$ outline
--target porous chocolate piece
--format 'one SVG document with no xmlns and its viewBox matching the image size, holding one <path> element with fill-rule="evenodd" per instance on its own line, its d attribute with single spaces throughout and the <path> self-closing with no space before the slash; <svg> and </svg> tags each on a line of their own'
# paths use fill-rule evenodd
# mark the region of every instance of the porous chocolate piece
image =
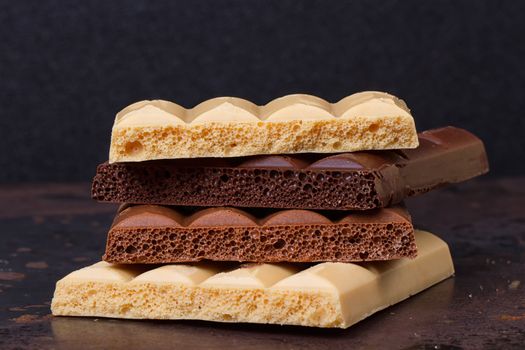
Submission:
<svg viewBox="0 0 525 350">
<path fill-rule="evenodd" d="M 366 91 L 351 95 L 333 104 L 315 96 L 300 94 L 289 95 L 278 98 L 263 106 L 258 106 L 244 99 L 232 97 L 220 97 L 207 100 L 188 110 L 172 102 L 159 100 L 137 102 L 125 108 L 117 114 L 113 127 L 108 162 L 114 162 L 207 157 L 233 157 L 265 154 L 347 152 L 362 150 L 381 149 L 414 148 L 418 145 L 414 120 L 404 101 L 384 92 Z"/>
<path fill-rule="evenodd" d="M 222 159 L 218 158 L 187 159 L 126 163 L 105 163 L 98 166 L 92 189 L 92 197 L 100 201 L 192 206 L 220 206 L 352 210 L 363 210 L 389 206 L 400 202 L 406 197 L 420 194 L 449 183 L 457 183 L 488 172 L 488 161 L 482 141 L 467 131 L 452 126 L 419 133 L 419 147 L 411 150 L 377 151 L 335 154 L 273 155 Z"/>
<path fill-rule="evenodd" d="M 415 231 L 419 254 L 415 259 L 400 259 L 388 262 L 346 263 L 293 264 L 233 264 L 229 266 L 203 263 L 158 265 L 123 265 L 100 262 L 73 272 L 57 282 L 51 306 L 53 315 L 104 317 L 134 319 L 198 319 L 223 322 L 271 323 L 321 327 L 336 327 L 345 328 L 386 307 L 407 298 L 452 275 L 454 268 L 447 244 L 429 232 Z"/>
<path fill-rule="evenodd" d="M 323 261 L 344 262 L 378 260 L 389 260 L 404 257 L 415 257 L 417 251 L 410 217 L 404 206 L 351 213 L 338 211 L 320 212 L 305 210 L 280 210 L 269 214 L 266 209 L 262 215 L 256 211 L 252 213 L 232 208 L 209 208 L 190 213 L 182 213 L 172 208 L 149 205 L 121 207 L 109 232 L 104 260 L 113 263 L 164 263 L 187 262 L 203 260 L 269 262 L 312 262 Z"/>
</svg>

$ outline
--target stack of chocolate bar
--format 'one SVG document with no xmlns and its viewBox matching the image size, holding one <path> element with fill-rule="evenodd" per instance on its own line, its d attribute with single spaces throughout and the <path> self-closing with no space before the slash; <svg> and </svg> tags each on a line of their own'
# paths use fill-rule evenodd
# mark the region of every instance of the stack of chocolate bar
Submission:
<svg viewBox="0 0 525 350">
<path fill-rule="evenodd" d="M 227 97 L 208 100 L 189 110 L 167 101 L 142 101 L 129 106 L 117 115 L 112 133 L 109 162 L 100 165 L 93 182 L 92 196 L 99 201 L 122 203 L 109 231 L 103 261 L 71 273 L 58 282 L 52 304 L 53 315 L 112 317 L 140 319 L 197 319 L 226 322 L 246 322 L 346 328 L 371 314 L 411 296 L 451 276 L 454 271 L 447 243 L 430 233 L 413 229 L 410 216 L 402 202 L 404 198 L 424 193 L 447 184 L 461 182 L 487 172 L 488 164 L 483 144 L 477 137 L 462 129 L 449 127 L 416 133 L 414 121 L 404 102 L 389 94 L 377 92 L 361 92 L 333 104 L 309 95 L 292 95 L 277 99 L 264 106 L 257 106 L 243 99 Z"/>
</svg>

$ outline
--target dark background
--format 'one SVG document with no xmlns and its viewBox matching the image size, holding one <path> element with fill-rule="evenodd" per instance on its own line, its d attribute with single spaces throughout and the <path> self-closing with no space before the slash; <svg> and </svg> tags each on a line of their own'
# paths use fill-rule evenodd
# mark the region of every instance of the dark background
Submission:
<svg viewBox="0 0 525 350">
<path fill-rule="evenodd" d="M 469 129 L 484 139 L 490 156 L 493 176 L 525 175 L 525 144 L 523 140 L 525 120 L 525 1 L 483 1 L 479 0 L 403 1 L 248 1 L 3 1 L 0 6 L 0 182 L 45 181 L 90 181 L 97 163 L 106 161 L 113 118 L 120 109 L 137 100 L 163 98 L 190 107 L 205 99 L 222 95 L 239 96 L 261 104 L 281 95 L 300 92 L 314 94 L 333 102 L 359 90 L 384 90 L 405 99 L 411 108 L 419 130 L 451 124 Z"/>
</svg>

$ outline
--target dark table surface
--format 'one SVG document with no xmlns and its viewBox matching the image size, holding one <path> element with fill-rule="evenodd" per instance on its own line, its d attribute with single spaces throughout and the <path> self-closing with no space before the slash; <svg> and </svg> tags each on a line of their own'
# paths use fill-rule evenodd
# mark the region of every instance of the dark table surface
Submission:
<svg viewBox="0 0 525 350">
<path fill-rule="evenodd" d="M 51 317 L 49 307 L 56 280 L 73 270 L 98 261 L 103 253 L 105 235 L 116 205 L 97 203 L 89 199 L 89 184 L 56 184 L 0 186 L 0 348 L 117 349 L 158 348 L 209 349 L 243 348 L 254 349 L 337 349 L 341 348 L 460 349 L 525 348 L 525 178 L 504 179 L 483 179 L 439 190 L 407 201 L 416 226 L 437 233 L 450 244 L 456 267 L 455 276 L 403 302 L 376 314 L 346 330 L 316 329 L 286 326 L 231 324 L 191 321 L 128 321 L 107 319 Z"/>
</svg>

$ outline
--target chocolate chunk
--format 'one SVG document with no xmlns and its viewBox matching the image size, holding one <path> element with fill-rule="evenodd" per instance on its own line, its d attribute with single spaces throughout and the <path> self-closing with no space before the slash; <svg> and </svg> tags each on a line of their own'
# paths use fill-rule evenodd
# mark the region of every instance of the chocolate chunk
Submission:
<svg viewBox="0 0 525 350">
<path fill-rule="evenodd" d="M 426 192 L 449 183 L 457 183 L 488 172 L 488 161 L 482 141 L 467 131 L 452 126 L 423 132 L 419 136 L 420 147 L 410 150 L 376 151 L 334 154 L 272 155 L 222 159 L 211 158 L 168 160 L 131 163 L 105 163 L 98 166 L 92 189 L 92 197 L 100 201 L 169 205 L 259 207 L 345 210 L 363 210 L 387 206 L 398 203 L 407 197 Z"/>
<path fill-rule="evenodd" d="M 113 263 L 169 263 L 198 261 L 202 260 L 268 262 L 308 262 L 327 261 L 344 262 L 394 259 L 404 257 L 414 258 L 417 252 L 410 217 L 404 206 L 390 208 L 351 212 L 333 211 L 326 212 L 305 210 L 254 210 L 250 213 L 239 209 L 223 207 L 202 209 L 192 212 L 179 212 L 189 208 L 173 208 L 150 205 L 126 206 L 117 215 L 109 232 L 104 260 Z"/>
<path fill-rule="evenodd" d="M 112 130 L 109 158 L 110 164 L 115 162 L 208 157 L 235 157 L 262 154 L 347 152 L 372 149 L 417 148 L 417 136 L 414 121 L 409 109 L 403 101 L 389 94 L 375 91 L 366 91 L 351 95 L 333 104 L 315 96 L 300 94 L 288 95 L 275 99 L 264 106 L 258 106 L 244 99 L 232 97 L 219 97 L 207 100 L 190 109 L 186 109 L 172 102 L 160 100 L 140 101 L 130 105 L 117 114 Z"/>
<path fill-rule="evenodd" d="M 225 322 L 242 322 L 288 324 L 307 326 L 346 328 L 374 313 L 411 296 L 452 275 L 454 268 L 447 244 L 436 236 L 428 232 L 416 231 L 415 235 L 419 251 L 418 257 L 410 260 L 404 259 L 387 262 L 348 263 L 290 264 L 238 264 L 204 263 L 157 265 L 119 265 L 100 262 L 73 272 L 57 282 L 51 307 L 54 316 L 81 316 L 142 319 L 198 319 Z"/>
</svg>

